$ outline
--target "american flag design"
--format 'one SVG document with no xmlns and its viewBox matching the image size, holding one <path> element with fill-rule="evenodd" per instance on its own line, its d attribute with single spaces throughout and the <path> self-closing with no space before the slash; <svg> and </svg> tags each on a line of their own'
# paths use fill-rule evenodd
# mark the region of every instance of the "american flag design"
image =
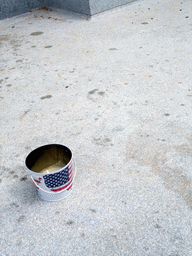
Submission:
<svg viewBox="0 0 192 256">
<path fill-rule="evenodd" d="M 67 167 L 61 171 L 57 173 L 49 174 L 47 176 L 47 174 L 43 176 L 44 182 L 45 184 L 51 191 L 56 192 L 61 191 L 67 188 L 68 189 L 70 189 L 72 187 L 73 173 L 73 167 L 72 162 L 71 162 L 68 167 Z"/>
</svg>

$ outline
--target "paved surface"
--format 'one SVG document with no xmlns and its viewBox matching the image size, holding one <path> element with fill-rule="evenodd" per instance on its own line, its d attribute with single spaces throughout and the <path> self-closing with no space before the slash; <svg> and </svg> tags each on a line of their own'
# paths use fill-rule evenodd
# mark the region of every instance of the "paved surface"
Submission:
<svg viewBox="0 0 192 256">
<path fill-rule="evenodd" d="M 1 76 L 1 121 L 0 154 L 1 158 L 0 195 L 1 199 L 0 218 L 1 243 L 0 256 L 35 255 L 70 255 L 187 256 L 192 255 L 192 77 L 192 8 L 191 1 L 163 0 L 141 1 L 94 16 L 90 20 L 83 16 L 65 12 L 40 10 L 0 22 Z M 27 173 L 24 162 L 28 153 L 37 147 L 49 143 L 60 143 L 66 145 L 73 151 L 77 166 L 77 173 L 72 194 L 64 200 L 53 203 L 41 200 Z"/>
</svg>

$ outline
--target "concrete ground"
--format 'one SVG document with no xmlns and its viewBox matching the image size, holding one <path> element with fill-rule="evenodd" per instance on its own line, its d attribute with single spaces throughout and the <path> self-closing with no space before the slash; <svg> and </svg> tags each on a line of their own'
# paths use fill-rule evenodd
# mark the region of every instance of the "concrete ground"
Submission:
<svg viewBox="0 0 192 256">
<path fill-rule="evenodd" d="M 192 71 L 192 6 L 190 0 L 140 0 L 128 5 L 94 16 L 90 19 L 85 16 L 58 10 L 36 10 L 20 16 L 0 21 L 0 47 L 1 53 L 0 84 L 1 124 L 0 147 L 0 196 L 1 200 L 0 215 L 0 256 L 22 256 L 99 255 L 156 256 L 192 256 L 192 250 Z M 25 167 L 25 157 L 36 147 L 50 143 L 59 143 L 68 146 L 73 152 L 77 167 L 77 173 L 72 194 L 60 202 L 47 202 L 40 199 Z"/>
</svg>

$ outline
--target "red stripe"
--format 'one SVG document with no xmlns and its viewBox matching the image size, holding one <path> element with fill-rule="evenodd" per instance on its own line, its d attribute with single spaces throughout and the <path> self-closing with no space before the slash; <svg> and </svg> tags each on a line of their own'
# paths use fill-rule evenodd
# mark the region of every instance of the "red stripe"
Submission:
<svg viewBox="0 0 192 256">
<path fill-rule="evenodd" d="M 40 183 L 41 183 L 41 181 L 34 179 L 35 182 Z"/>
<path fill-rule="evenodd" d="M 62 190 L 66 188 L 70 185 L 71 185 L 71 184 L 73 180 L 72 178 L 71 178 L 68 183 L 64 186 L 57 189 L 51 189 L 51 191 L 57 192 Z"/>
<path fill-rule="evenodd" d="M 72 183 L 68 189 L 67 187 L 67 190 L 71 189 L 73 184 Z"/>
<path fill-rule="evenodd" d="M 69 172 L 69 178 L 70 180 L 73 175 L 72 171 L 70 174 Z"/>
</svg>

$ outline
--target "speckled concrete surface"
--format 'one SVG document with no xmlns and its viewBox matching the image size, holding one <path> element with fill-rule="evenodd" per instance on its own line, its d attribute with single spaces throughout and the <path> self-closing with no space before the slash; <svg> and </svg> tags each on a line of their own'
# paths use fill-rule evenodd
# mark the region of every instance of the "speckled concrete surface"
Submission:
<svg viewBox="0 0 192 256">
<path fill-rule="evenodd" d="M 192 47 L 192 10 L 191 1 L 141 0 L 126 6 L 94 16 L 90 20 L 83 16 L 67 12 L 38 10 L 21 16 L 0 21 L 1 82 L 1 120 L 0 155 L 1 159 L 0 176 L 0 196 L 1 200 L 0 217 L 0 255 L 20 256 L 25 255 L 72 255 L 187 256 L 192 255 L 192 92 Z M 66 145 L 73 151 L 77 167 L 77 173 L 72 194 L 64 200 L 52 203 L 40 200 L 27 172 L 24 162 L 28 153 L 37 147 L 49 143 L 58 143 Z"/>
</svg>

